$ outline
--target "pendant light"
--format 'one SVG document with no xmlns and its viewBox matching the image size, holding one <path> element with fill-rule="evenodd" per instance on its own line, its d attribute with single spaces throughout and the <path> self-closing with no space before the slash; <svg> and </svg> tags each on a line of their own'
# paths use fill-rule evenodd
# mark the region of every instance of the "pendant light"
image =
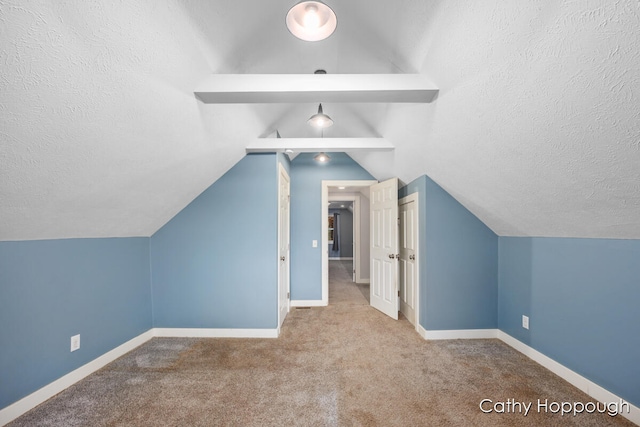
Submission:
<svg viewBox="0 0 640 427">
<path fill-rule="evenodd" d="M 314 160 L 320 163 L 327 163 L 330 159 L 330 158 L 326 153 L 322 152 L 321 152 L 314 156 Z"/>
<path fill-rule="evenodd" d="M 308 119 L 308 122 L 311 126 L 322 129 L 332 126 L 334 122 L 329 116 L 323 113 L 322 105 L 320 103 L 319 105 L 317 114 L 315 114 Z"/>
<path fill-rule="evenodd" d="M 335 30 L 337 26 L 337 19 L 336 15 L 332 9 L 324 3 L 320 1 L 301 1 L 292 7 L 288 12 L 286 16 L 286 25 L 290 32 L 296 37 L 305 41 L 318 41 L 323 40 L 330 36 Z"/>
</svg>

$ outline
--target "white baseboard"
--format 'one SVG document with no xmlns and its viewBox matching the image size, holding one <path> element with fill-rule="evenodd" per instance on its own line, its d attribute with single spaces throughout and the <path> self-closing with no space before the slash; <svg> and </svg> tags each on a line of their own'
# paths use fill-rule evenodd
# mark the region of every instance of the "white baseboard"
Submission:
<svg viewBox="0 0 640 427">
<path fill-rule="evenodd" d="M 359 279 L 361 280 L 356 280 L 356 283 L 359 284 L 370 284 L 370 279 Z"/>
<path fill-rule="evenodd" d="M 278 338 L 278 329 L 218 329 L 196 328 L 154 328 L 154 337 L 182 337 L 205 338 Z"/>
<path fill-rule="evenodd" d="M 291 307 L 317 307 L 326 306 L 329 304 L 328 303 L 322 300 L 291 300 L 290 303 Z"/>
<path fill-rule="evenodd" d="M 0 427 L 5 425 L 113 361 L 155 337 L 249 338 L 278 338 L 278 329 L 211 329 L 189 328 L 154 328 L 128 341 L 14 403 L 0 411 Z M 430 340 L 459 339 L 476 339 L 497 338 L 514 348 L 600 402 L 621 402 L 621 398 L 502 331 L 496 329 L 427 331 L 419 324 L 416 329 L 423 338 Z M 629 413 L 622 412 L 619 414 L 640 426 L 640 408 L 625 401 L 629 406 Z M 291 301 L 291 306 L 320 306 L 325 305 L 322 300 L 299 301 Z"/>
<path fill-rule="evenodd" d="M 486 339 L 497 338 L 498 334 L 498 329 L 482 329 L 460 330 L 426 330 L 419 324 L 417 328 L 419 334 L 426 340 L 439 340 L 462 339 Z"/>
<path fill-rule="evenodd" d="M 59 393 L 93 373 L 154 337 L 153 329 L 146 332 L 128 341 L 58 379 L 5 408 L 0 411 L 0 427 L 5 425 Z"/>
<path fill-rule="evenodd" d="M 562 378 L 587 394 L 594 399 L 604 403 L 613 402 L 621 402 L 623 399 L 605 389 L 536 350 L 532 348 L 502 331 L 498 331 L 498 339 L 499 339 L 544 367 Z M 629 406 L 629 413 L 620 412 L 620 415 L 628 419 L 634 423 L 640 426 L 640 408 L 625 401 Z"/>
<path fill-rule="evenodd" d="M 278 338 L 278 329 L 216 329 L 154 328 L 132 339 L 45 386 L 5 408 L 0 410 L 0 427 L 5 425 L 59 393 L 127 353 L 155 337 L 188 337 L 211 338 Z"/>
<path fill-rule="evenodd" d="M 516 350 L 527 356 L 539 364 L 565 380 L 591 397 L 598 401 L 606 403 L 611 402 L 621 402 L 623 399 L 552 359 L 500 330 L 496 329 L 474 330 L 445 330 L 427 331 L 419 323 L 416 329 L 421 337 L 427 340 L 464 339 L 488 339 L 495 338 L 499 339 Z M 619 414 L 640 426 L 640 408 L 626 401 L 629 406 L 629 413 L 622 411 Z"/>
</svg>

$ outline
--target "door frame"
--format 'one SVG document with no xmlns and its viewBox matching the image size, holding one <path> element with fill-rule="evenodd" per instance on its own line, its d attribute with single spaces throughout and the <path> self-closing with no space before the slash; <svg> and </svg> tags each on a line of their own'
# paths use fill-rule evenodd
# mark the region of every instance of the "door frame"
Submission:
<svg viewBox="0 0 640 427">
<path fill-rule="evenodd" d="M 278 214 L 277 247 L 277 278 L 278 298 L 277 302 L 278 318 L 278 334 L 279 336 L 281 326 L 284 320 L 281 315 L 282 308 L 280 304 L 282 300 L 281 278 L 280 260 L 281 234 L 281 214 L 282 212 L 280 203 L 282 199 L 281 190 L 281 181 L 283 173 L 289 184 L 289 199 L 287 203 L 289 204 L 289 221 L 287 221 L 288 227 L 289 229 L 287 233 L 289 240 L 288 246 L 285 257 L 286 268 L 287 272 L 286 276 L 287 308 L 287 314 L 290 310 L 291 305 L 290 294 L 290 265 L 291 219 L 291 215 L 290 211 L 291 207 L 290 200 L 290 177 L 282 163 L 278 162 L 278 197 Z"/>
<path fill-rule="evenodd" d="M 399 206 L 412 202 L 415 202 L 416 214 L 416 223 L 417 243 L 415 251 L 416 261 L 416 288 L 414 292 L 416 300 L 414 309 L 416 318 L 415 323 L 415 330 L 420 333 L 420 290 L 420 247 L 422 240 L 420 236 L 420 214 L 419 193 L 412 193 L 398 200 Z"/>
<path fill-rule="evenodd" d="M 368 187 L 379 182 L 375 180 L 323 180 L 321 183 L 321 258 L 322 278 L 322 296 L 321 305 L 328 306 L 329 295 L 328 274 L 328 224 L 326 219 L 328 218 L 329 187 Z M 358 232 L 357 246 L 359 243 L 359 230 Z M 354 229 L 355 227 L 355 213 L 354 215 Z M 358 223 L 359 226 L 359 218 Z"/>
</svg>

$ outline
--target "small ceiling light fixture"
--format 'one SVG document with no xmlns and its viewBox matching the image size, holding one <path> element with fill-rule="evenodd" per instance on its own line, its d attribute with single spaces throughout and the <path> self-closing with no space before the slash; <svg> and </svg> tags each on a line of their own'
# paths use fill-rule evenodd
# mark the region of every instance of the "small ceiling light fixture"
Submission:
<svg viewBox="0 0 640 427">
<path fill-rule="evenodd" d="M 331 8 L 321 1 L 300 1 L 289 10 L 286 16 L 286 25 L 290 32 L 296 37 L 302 40 L 309 41 L 318 41 L 323 40 L 330 36 L 335 30 L 337 26 L 337 18 L 335 13 Z"/>
<path fill-rule="evenodd" d="M 323 113 L 322 105 L 319 103 L 318 113 L 311 116 L 308 120 L 308 122 L 311 126 L 322 129 L 332 126 L 334 122 L 329 116 Z"/>
<path fill-rule="evenodd" d="M 326 154 L 323 152 L 321 152 L 314 156 L 314 160 L 321 163 L 327 163 L 330 159 L 330 157 Z"/>
</svg>

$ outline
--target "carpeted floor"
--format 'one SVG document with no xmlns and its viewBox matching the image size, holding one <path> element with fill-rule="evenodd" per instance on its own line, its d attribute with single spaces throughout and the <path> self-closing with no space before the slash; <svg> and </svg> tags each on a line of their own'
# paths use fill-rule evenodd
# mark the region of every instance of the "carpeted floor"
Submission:
<svg viewBox="0 0 640 427">
<path fill-rule="evenodd" d="M 538 413 L 537 400 L 552 402 L 588 402 L 593 400 L 553 374 L 498 340 L 460 340 L 427 342 L 420 337 L 406 320 L 393 321 L 369 306 L 367 300 L 368 287 L 350 283 L 350 262 L 331 262 L 330 306 L 321 308 L 291 309 L 279 339 L 154 339 L 119 359 L 16 420 L 11 426 L 391 426 L 458 426 L 563 425 L 588 426 L 633 425 L 621 417 L 598 414 L 565 415 Z M 495 402 L 510 399 L 533 404 L 529 413 L 482 413 L 479 405 L 484 398 Z"/>
</svg>

